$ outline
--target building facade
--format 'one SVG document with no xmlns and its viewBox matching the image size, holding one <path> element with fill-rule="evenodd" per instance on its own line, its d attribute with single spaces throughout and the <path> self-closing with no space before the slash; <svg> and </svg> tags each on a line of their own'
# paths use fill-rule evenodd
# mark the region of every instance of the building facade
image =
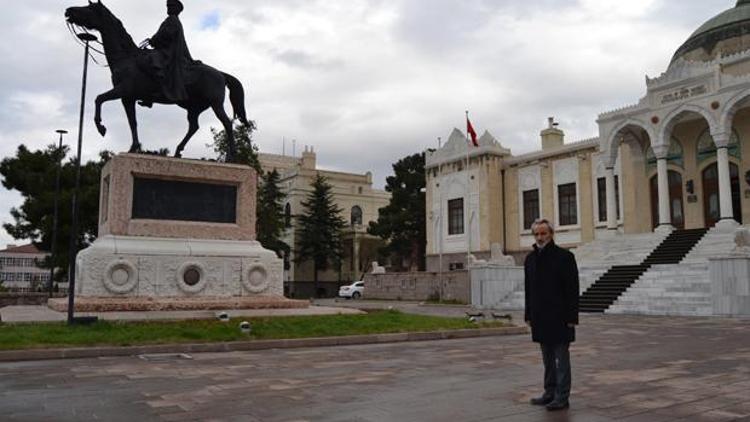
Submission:
<svg viewBox="0 0 750 422">
<path fill-rule="evenodd" d="M 305 282 L 313 280 L 313 266 L 311 262 L 296 263 L 293 250 L 296 240 L 296 216 L 303 212 L 302 203 L 312 191 L 312 182 L 318 174 L 322 175 L 333 188 L 333 198 L 336 205 L 343 210 L 342 216 L 347 222 L 344 245 L 345 255 L 341 268 L 331 268 L 319 273 L 319 281 L 339 284 L 361 279 L 362 275 L 377 258 L 377 247 L 381 244 L 379 239 L 366 233 L 369 222 L 378 220 L 378 210 L 390 202 L 390 193 L 372 188 L 372 173 L 359 174 L 332 171 L 317 168 L 316 155 L 312 148 L 306 147 L 300 157 L 294 157 L 270 154 L 259 154 L 259 159 L 264 173 L 275 169 L 280 173 L 280 189 L 286 194 L 285 213 L 287 220 L 287 230 L 283 240 L 292 248 L 292 252 L 285 258 L 285 282 Z"/>
<path fill-rule="evenodd" d="M 41 251 L 32 244 L 28 244 L 20 246 L 12 245 L 7 245 L 6 249 L 0 251 L 0 280 L 2 280 L 2 287 L 14 289 L 30 289 L 35 290 L 38 288 L 46 289 L 50 274 L 49 269 L 41 268 L 41 264 L 48 255 L 46 252 Z"/>
<path fill-rule="evenodd" d="M 599 137 L 566 144 L 563 133 L 551 119 L 541 134 L 541 150 L 515 157 L 487 132 L 482 136 L 478 147 L 473 147 L 459 130 L 454 130 L 445 146 L 426 155 L 428 270 L 465 268 L 468 251 L 477 258 L 488 258 L 493 248 L 520 259 L 534 243 L 529 227 L 536 217 L 548 218 L 557 228 L 556 241 L 570 248 L 608 236 L 709 227 L 730 230 L 750 222 L 750 30 L 750 0 L 739 0 L 734 8 L 724 11 L 701 26 L 676 51 L 666 71 L 657 78 L 646 78 L 646 94 L 635 104 L 599 114 Z"/>
</svg>

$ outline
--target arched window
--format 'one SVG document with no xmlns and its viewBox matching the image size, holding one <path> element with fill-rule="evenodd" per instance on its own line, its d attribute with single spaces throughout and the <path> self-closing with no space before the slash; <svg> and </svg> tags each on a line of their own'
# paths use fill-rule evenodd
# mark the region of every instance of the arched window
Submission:
<svg viewBox="0 0 750 422">
<path fill-rule="evenodd" d="M 351 223 L 353 226 L 358 225 L 362 225 L 362 209 L 358 206 L 355 205 L 351 210 Z"/>
<path fill-rule="evenodd" d="M 667 161 L 669 164 L 673 164 L 680 167 L 684 167 L 683 148 L 680 142 L 674 137 L 671 138 L 669 149 L 667 156 Z M 655 155 L 651 146 L 649 146 L 646 151 L 646 162 L 648 167 L 656 167 L 657 161 Z"/>
<path fill-rule="evenodd" d="M 284 222 L 286 227 L 291 227 L 291 206 L 288 202 L 285 206 L 284 213 Z"/>
<path fill-rule="evenodd" d="M 699 164 L 707 160 L 714 159 L 716 156 L 716 146 L 708 129 L 705 129 L 698 138 L 697 147 L 697 152 L 696 157 Z M 728 149 L 729 155 L 739 159 L 741 159 L 741 150 L 739 146 L 739 137 L 736 131 L 733 130 L 729 142 Z"/>
</svg>

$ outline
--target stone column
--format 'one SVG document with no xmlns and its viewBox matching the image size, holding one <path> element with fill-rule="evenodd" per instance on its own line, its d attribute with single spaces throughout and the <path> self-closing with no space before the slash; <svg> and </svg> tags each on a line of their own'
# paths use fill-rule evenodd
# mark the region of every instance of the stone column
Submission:
<svg viewBox="0 0 750 422">
<path fill-rule="evenodd" d="M 618 225 L 617 216 L 617 210 L 615 182 L 614 168 L 610 167 L 606 167 L 606 198 L 607 220 L 607 230 L 617 230 Z"/>
<path fill-rule="evenodd" d="M 719 184 L 720 216 L 720 220 L 716 225 L 721 228 L 734 229 L 739 225 L 734 219 L 731 186 L 731 180 L 728 149 L 729 138 L 729 134 L 712 134 L 717 147 L 717 165 Z"/>
<path fill-rule="evenodd" d="M 669 186 L 666 153 L 662 155 L 657 155 L 658 199 L 659 222 L 658 231 L 669 231 L 673 230 L 673 226 L 671 224 L 671 219 L 669 199 Z"/>
</svg>

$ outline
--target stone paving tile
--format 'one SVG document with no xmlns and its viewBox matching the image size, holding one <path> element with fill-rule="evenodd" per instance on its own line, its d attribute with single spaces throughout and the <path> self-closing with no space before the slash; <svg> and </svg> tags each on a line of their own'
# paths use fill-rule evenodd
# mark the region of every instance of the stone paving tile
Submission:
<svg viewBox="0 0 750 422">
<path fill-rule="evenodd" d="M 177 420 L 275 422 L 305 421 L 364 422 L 402 421 L 501 422 L 556 421 L 596 422 L 613 420 L 655 422 L 676 420 L 697 421 L 741 420 L 750 418 L 750 320 L 583 315 L 577 343 L 572 346 L 573 386 L 570 411 L 552 413 L 529 405 L 527 400 L 541 392 L 541 366 L 539 348 L 525 336 L 495 337 L 411 343 L 197 354 L 186 360 L 146 361 L 133 357 L 0 363 L 0 420 L 25 421 L 123 420 L 143 422 Z"/>
</svg>

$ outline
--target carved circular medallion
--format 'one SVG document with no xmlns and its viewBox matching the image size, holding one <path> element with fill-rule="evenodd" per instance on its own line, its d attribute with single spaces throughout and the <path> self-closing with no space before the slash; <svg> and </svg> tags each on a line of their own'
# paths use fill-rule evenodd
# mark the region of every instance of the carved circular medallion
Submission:
<svg viewBox="0 0 750 422">
<path fill-rule="evenodd" d="M 247 290 L 253 293 L 259 293 L 264 291 L 267 289 L 269 284 L 268 279 L 268 272 L 264 266 L 260 264 L 254 264 L 248 268 L 243 279 L 243 284 Z"/>
<path fill-rule="evenodd" d="M 651 121 L 654 125 L 659 123 L 660 120 L 658 116 L 653 116 L 651 119 Z"/>
<path fill-rule="evenodd" d="M 198 262 L 185 262 L 177 269 L 176 278 L 178 287 L 184 292 L 192 294 L 198 293 L 205 289 L 207 282 L 206 271 L 203 265 Z"/>
<path fill-rule="evenodd" d="M 137 284 L 137 271 L 134 265 L 128 261 L 123 259 L 119 259 L 109 263 L 104 272 L 103 279 L 103 283 L 107 290 L 116 294 L 124 294 L 133 290 Z"/>
<path fill-rule="evenodd" d="M 715 110 L 719 109 L 720 105 L 721 104 L 717 101 L 715 101 L 711 103 L 711 107 L 714 111 Z"/>
<path fill-rule="evenodd" d="M 195 268 L 190 267 L 186 270 L 183 275 L 183 279 L 184 283 L 190 286 L 195 286 L 200 280 L 200 272 Z"/>
</svg>

